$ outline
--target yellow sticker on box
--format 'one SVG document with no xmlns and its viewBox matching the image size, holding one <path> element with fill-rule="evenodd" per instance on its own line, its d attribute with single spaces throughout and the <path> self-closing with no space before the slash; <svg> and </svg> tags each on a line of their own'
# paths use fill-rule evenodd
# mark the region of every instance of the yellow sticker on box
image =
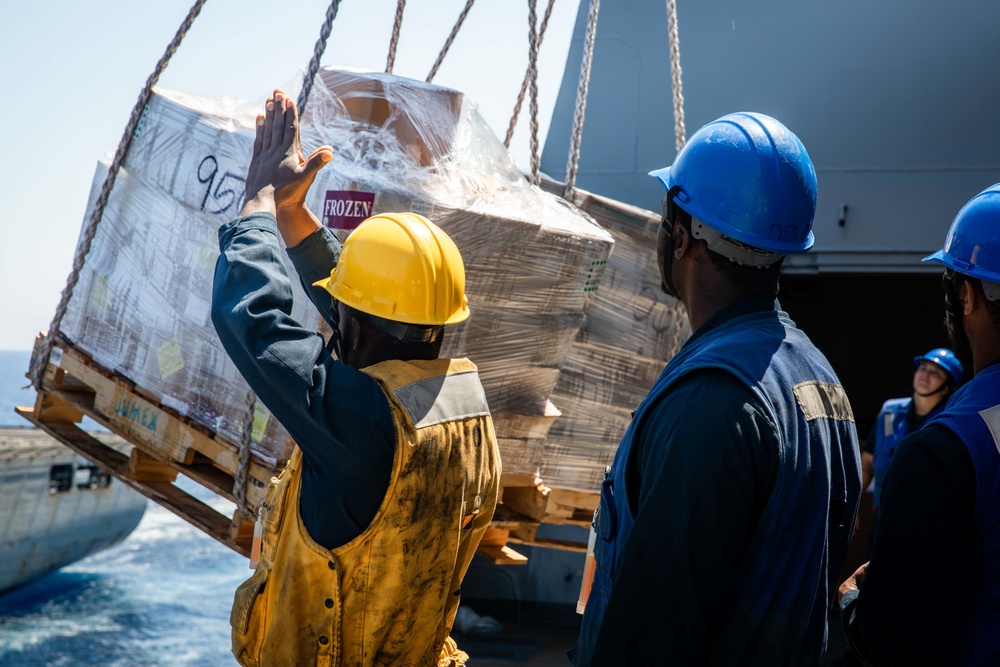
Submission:
<svg viewBox="0 0 1000 667">
<path fill-rule="evenodd" d="M 179 371 L 185 366 L 180 342 L 176 338 L 172 338 L 161 345 L 156 350 L 161 379 L 165 380 Z"/>
<path fill-rule="evenodd" d="M 261 442 L 265 434 L 268 423 L 271 416 L 270 411 L 261 403 L 258 400 L 254 405 L 254 413 L 251 433 L 251 437 L 254 442 Z"/>
<path fill-rule="evenodd" d="M 95 273 L 91 283 L 90 296 L 90 300 L 95 309 L 102 313 L 106 310 L 111 299 L 111 289 L 105 277 L 99 274 Z"/>
</svg>

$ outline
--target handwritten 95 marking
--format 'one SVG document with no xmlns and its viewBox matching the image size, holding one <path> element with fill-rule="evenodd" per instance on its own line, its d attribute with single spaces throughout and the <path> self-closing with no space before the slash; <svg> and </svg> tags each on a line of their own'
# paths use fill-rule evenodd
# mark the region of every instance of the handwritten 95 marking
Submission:
<svg viewBox="0 0 1000 667">
<path fill-rule="evenodd" d="M 238 211 L 244 197 L 245 177 L 228 171 L 219 176 L 220 167 L 217 158 L 211 154 L 201 160 L 197 170 L 198 181 L 206 186 L 205 191 L 201 204 L 201 210 L 213 214 L 220 214 L 229 212 L 235 206 Z M 213 208 L 209 208 L 210 198 Z"/>
</svg>

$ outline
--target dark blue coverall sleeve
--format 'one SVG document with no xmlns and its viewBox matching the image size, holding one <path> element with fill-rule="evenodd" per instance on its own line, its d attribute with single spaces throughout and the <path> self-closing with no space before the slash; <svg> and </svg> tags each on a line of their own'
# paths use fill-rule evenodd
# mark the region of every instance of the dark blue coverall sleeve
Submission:
<svg viewBox="0 0 1000 667">
<path fill-rule="evenodd" d="M 952 431 L 936 423 L 904 437 L 895 452 L 881 493 L 879 517 L 870 564 L 860 591 L 846 594 L 841 601 L 841 612 L 848 641 L 855 653 L 868 665 L 950 665 L 956 634 L 952 609 L 960 608 L 970 585 L 966 576 L 975 544 L 974 508 L 975 504 L 975 472 L 967 448 Z"/>
<path fill-rule="evenodd" d="M 637 509 L 634 525 L 618 557 L 616 578 L 595 648 L 593 665 L 703 665 L 714 638 L 712 625 L 723 609 L 759 516 L 769 500 L 777 477 L 778 433 L 755 394 L 734 376 L 721 370 L 701 370 L 686 376 L 663 397 L 640 434 L 640 448 L 626 465 L 631 506 Z"/>
<path fill-rule="evenodd" d="M 275 219 L 271 214 L 258 213 L 235 220 L 219 229 L 221 255 L 216 266 L 211 317 L 225 350 L 262 402 L 285 427 L 302 450 L 304 459 L 301 513 L 312 538 L 325 547 L 339 546 L 363 531 L 374 516 L 386 492 L 394 452 L 395 434 L 387 398 L 372 378 L 331 358 L 321 334 L 302 326 L 290 316 L 293 299 L 290 279 L 282 260 Z M 330 258 L 318 249 L 315 254 L 329 276 Z M 320 270 L 305 266 L 309 261 L 303 261 L 305 271 Z"/>
<path fill-rule="evenodd" d="M 331 316 L 331 310 L 336 303 L 325 289 L 312 285 L 317 281 L 328 278 L 339 257 L 341 244 L 333 232 L 326 227 L 322 227 L 293 248 L 288 248 L 286 252 L 300 278 L 301 284 L 306 293 L 319 312 L 332 327 L 337 323 Z"/>
</svg>

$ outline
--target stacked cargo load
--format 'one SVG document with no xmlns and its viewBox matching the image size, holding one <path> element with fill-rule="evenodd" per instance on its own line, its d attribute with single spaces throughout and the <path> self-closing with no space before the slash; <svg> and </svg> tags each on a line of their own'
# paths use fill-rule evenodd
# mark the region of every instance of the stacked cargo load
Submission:
<svg viewBox="0 0 1000 667">
<path fill-rule="evenodd" d="M 596 299 L 588 311 L 583 327 L 560 369 L 560 374 L 552 399 L 562 412 L 548 433 L 543 452 L 542 477 L 549 486 L 586 491 L 600 489 L 606 465 L 612 461 L 618 445 L 631 420 L 631 414 L 652 387 L 666 363 L 691 333 L 687 315 L 682 305 L 662 290 L 655 246 L 660 217 L 646 210 L 578 191 L 573 201 L 594 216 L 615 238 L 615 251 L 610 258 Z"/>
<path fill-rule="evenodd" d="M 470 357 L 479 367 L 496 422 L 505 472 L 535 474 L 540 468 L 559 469 L 558 460 L 543 460 L 545 440 L 560 411 L 552 399 L 563 366 L 594 299 L 614 243 L 611 235 L 576 208 L 528 183 L 471 102 L 455 91 L 388 75 L 327 69 L 320 72 L 302 120 L 302 139 L 306 152 L 324 143 L 334 146 L 334 159 L 318 175 L 306 201 L 312 210 L 343 238 L 367 216 L 386 211 L 409 210 L 428 216 L 452 236 L 464 256 L 472 317 L 464 324 L 447 328 L 442 355 Z M 209 316 L 218 227 L 238 215 L 258 105 L 159 90 L 149 102 L 107 206 L 59 333 L 98 365 L 133 384 L 139 393 L 175 415 L 229 442 L 239 442 L 247 414 L 247 387 L 217 340 Z M 261 405 L 256 407 L 251 451 L 259 461 L 276 468 L 290 455 L 292 442 Z M 324 327 L 322 319 L 296 283 L 295 318 L 307 326 Z M 91 203 L 92 208 L 106 169 L 99 167 Z M 597 456 L 591 466 L 601 470 L 607 462 Z"/>
</svg>

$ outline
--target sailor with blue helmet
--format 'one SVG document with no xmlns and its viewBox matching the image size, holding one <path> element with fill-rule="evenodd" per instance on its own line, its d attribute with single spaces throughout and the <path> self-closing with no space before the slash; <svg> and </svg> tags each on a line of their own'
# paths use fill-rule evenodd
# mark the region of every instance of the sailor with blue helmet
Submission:
<svg viewBox="0 0 1000 667">
<path fill-rule="evenodd" d="M 757 113 L 735 113 L 716 120 L 694 134 L 670 167 L 650 173 L 667 189 L 657 247 L 663 290 L 686 305 L 693 333 L 636 410 L 605 478 L 595 522 L 595 572 L 577 646 L 569 655 L 576 665 L 816 665 L 826 644 L 827 617 L 851 535 L 860 494 L 859 451 L 851 407 L 841 385 L 825 358 L 780 308 L 776 299 L 782 257 L 812 248 L 817 186 L 813 165 L 801 141 L 776 119 Z"/>
<path fill-rule="evenodd" d="M 961 363 L 951 350 L 944 348 L 936 348 L 923 355 L 914 357 L 913 393 L 910 397 L 890 399 L 884 403 L 865 442 L 862 453 L 862 484 L 864 489 L 873 481 L 873 508 L 877 517 L 880 492 L 894 452 L 899 443 L 905 436 L 919 428 L 943 410 L 949 397 L 962 383 L 964 370 Z"/>
<path fill-rule="evenodd" d="M 959 212 L 947 233 L 944 248 L 924 259 L 944 265 L 945 318 L 951 344 L 958 358 L 975 376 L 953 394 L 944 410 L 898 445 L 881 492 L 879 518 L 871 560 L 840 586 L 841 613 L 851 648 L 869 665 L 1000 665 L 1000 184 L 993 185 L 969 201 Z"/>
</svg>

